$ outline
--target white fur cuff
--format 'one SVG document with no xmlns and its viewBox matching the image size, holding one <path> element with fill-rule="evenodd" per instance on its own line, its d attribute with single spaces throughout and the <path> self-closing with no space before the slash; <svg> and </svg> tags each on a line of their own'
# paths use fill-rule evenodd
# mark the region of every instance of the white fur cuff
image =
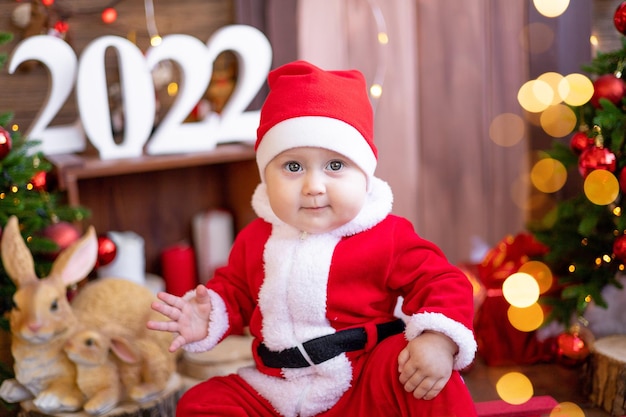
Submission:
<svg viewBox="0 0 626 417">
<path fill-rule="evenodd" d="M 407 327 L 405 331 L 405 336 L 409 341 L 417 337 L 425 331 L 429 330 L 439 332 L 451 338 L 457 344 L 459 351 L 454 359 L 454 370 L 460 370 L 470 365 L 473 360 L 477 349 L 477 345 L 473 335 L 472 331 L 460 323 L 451 319 L 440 313 L 431 313 L 426 312 L 412 315 L 407 322 Z"/>
<path fill-rule="evenodd" d="M 183 346 L 183 350 L 190 352 L 202 352 L 207 351 L 215 347 L 222 339 L 228 330 L 229 326 L 228 315 L 224 301 L 217 293 L 212 290 L 209 290 L 209 294 L 211 301 L 211 310 L 208 328 L 208 334 L 205 339 L 189 343 Z M 195 296 L 195 289 L 187 293 L 182 297 L 186 300 L 189 300 Z"/>
</svg>

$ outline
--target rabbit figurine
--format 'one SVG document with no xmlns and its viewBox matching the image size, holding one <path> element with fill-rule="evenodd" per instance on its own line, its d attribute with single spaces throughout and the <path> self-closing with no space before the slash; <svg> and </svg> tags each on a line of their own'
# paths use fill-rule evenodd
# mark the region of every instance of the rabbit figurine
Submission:
<svg viewBox="0 0 626 417">
<path fill-rule="evenodd" d="M 137 364 L 140 358 L 128 344 L 124 338 L 110 337 L 97 330 L 86 329 L 78 331 L 69 338 L 65 344 L 64 350 L 70 360 L 76 365 L 77 375 L 77 385 L 87 399 L 83 408 L 89 415 L 98 415 L 103 414 L 111 410 L 122 400 L 125 390 L 122 383 L 116 358 L 129 364 Z"/>
<path fill-rule="evenodd" d="M 101 278 L 84 285 L 70 304 L 66 296 L 66 288 L 84 279 L 96 264 L 98 244 L 94 228 L 90 226 L 84 235 L 57 256 L 47 277 L 39 278 L 35 275 L 33 259 L 20 233 L 17 217 L 12 216 L 3 230 L 1 245 L 2 262 L 7 273 L 17 288 L 13 298 L 15 307 L 11 310 L 9 319 L 12 336 L 11 349 L 14 359 L 15 378 L 5 380 L 0 387 L 0 398 L 12 403 L 32 399 L 35 406 L 44 413 L 54 413 L 79 410 L 87 400 L 77 385 L 76 366 L 67 356 L 64 350 L 68 338 L 80 328 L 106 329 L 109 337 L 144 338 L 159 351 L 166 352 L 172 337 L 146 329 L 146 321 L 159 315 L 150 308 L 151 302 L 156 298 L 148 288 L 125 279 Z M 174 369 L 176 355 L 163 353 L 166 363 Z"/>
<path fill-rule="evenodd" d="M 70 360 L 76 364 L 78 386 L 88 399 L 83 408 L 89 414 L 98 415 L 109 411 L 125 397 L 121 393 L 127 393 L 128 398 L 137 402 L 144 402 L 151 399 L 165 388 L 168 380 L 174 371 L 174 363 L 169 359 L 170 355 L 148 338 L 130 339 L 119 336 L 108 336 L 105 330 L 84 329 L 77 332 L 66 341 L 65 350 Z"/>
<path fill-rule="evenodd" d="M 14 306 L 9 315 L 10 330 L 12 335 L 11 350 L 14 360 L 15 379 L 6 379 L 0 387 L 0 395 L 6 402 L 17 402 L 33 398 L 33 402 L 36 407 L 45 412 L 76 411 L 82 407 L 84 399 L 76 384 L 76 369 L 63 352 L 63 347 L 67 337 L 78 323 L 66 296 L 66 287 L 84 278 L 91 270 L 98 254 L 90 257 L 92 250 L 84 250 L 85 245 L 89 245 L 89 239 L 83 238 L 84 242 L 67 249 L 56 260 L 48 277 L 39 280 L 35 273 L 33 259 L 20 233 L 17 217 L 11 216 L 4 229 L 1 244 L 1 254 L 4 267 L 8 275 L 16 285 L 17 289 L 13 297 Z M 70 258 L 76 259 L 68 265 Z M 93 249 L 97 251 L 97 242 Z"/>
</svg>

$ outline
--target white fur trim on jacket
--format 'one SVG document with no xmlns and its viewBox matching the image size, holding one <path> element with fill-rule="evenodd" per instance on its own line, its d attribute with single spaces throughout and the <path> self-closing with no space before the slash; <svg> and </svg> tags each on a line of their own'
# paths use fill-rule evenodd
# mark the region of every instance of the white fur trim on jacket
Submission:
<svg viewBox="0 0 626 417">
<path fill-rule="evenodd" d="M 412 315 L 408 320 L 405 335 L 406 339 L 410 341 L 424 332 L 428 330 L 439 332 L 444 334 L 449 337 L 457 344 L 459 351 L 454 359 L 454 370 L 460 370 L 470 365 L 474 358 L 477 347 L 472 331 L 459 322 L 451 319 L 440 313 L 432 313 L 426 312 Z"/>
<path fill-rule="evenodd" d="M 221 297 L 212 290 L 209 290 L 209 294 L 211 301 L 211 308 L 210 319 L 208 327 L 208 334 L 206 338 L 196 342 L 189 343 L 183 346 L 183 350 L 190 352 L 203 352 L 214 348 L 222 339 L 228 330 L 229 326 L 228 316 L 225 304 Z M 183 297 L 185 300 L 189 300 L 195 296 L 195 289 L 186 293 Z"/>
<path fill-rule="evenodd" d="M 239 369 L 238 374 L 260 393 L 264 398 L 268 399 L 279 414 L 284 417 L 309 417 L 317 415 L 333 407 L 345 392 L 350 388 L 352 376 L 351 370 L 352 366 L 346 355 L 344 354 L 312 367 L 293 369 L 283 369 L 284 379 L 274 377 L 263 374 L 253 367 Z"/>
</svg>

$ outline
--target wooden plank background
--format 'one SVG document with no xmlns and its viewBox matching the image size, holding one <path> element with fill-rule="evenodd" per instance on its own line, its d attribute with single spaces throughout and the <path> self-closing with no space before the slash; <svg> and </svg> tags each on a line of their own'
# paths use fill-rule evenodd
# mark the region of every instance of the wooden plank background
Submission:
<svg viewBox="0 0 626 417">
<path fill-rule="evenodd" d="M 59 13 L 70 16 L 66 20 L 69 25 L 67 39 L 79 58 L 83 49 L 93 40 L 105 35 L 115 35 L 134 40 L 137 46 L 144 52 L 149 46 L 149 39 L 144 2 L 140 0 L 56 0 L 52 8 L 47 9 L 51 26 L 59 19 Z M 177 33 L 190 35 L 206 42 L 214 31 L 225 25 L 234 23 L 233 0 L 153 0 L 156 26 L 160 36 Z M 42 107 L 50 87 L 47 69 L 40 64 L 27 71 L 18 69 L 15 74 L 9 74 L 5 67 L 0 72 L 0 112 L 11 111 L 15 113 L 14 121 L 25 131 Z M 1 47 L 2 51 L 10 53 L 23 38 L 23 30 L 12 24 L 12 16 L 15 10 L 22 2 L 7 0 L 0 0 L 0 30 L 11 32 L 15 35 L 14 41 Z M 73 93 L 52 124 L 72 123 L 78 117 Z M 112 3 L 118 12 L 117 20 L 111 24 L 106 24 L 102 21 L 100 11 Z M 107 55 L 107 65 L 115 69 L 116 62 Z M 168 104 L 166 97 L 159 97 L 163 102 L 161 111 L 166 111 Z M 111 79 L 115 81 L 115 74 L 111 74 Z"/>
</svg>

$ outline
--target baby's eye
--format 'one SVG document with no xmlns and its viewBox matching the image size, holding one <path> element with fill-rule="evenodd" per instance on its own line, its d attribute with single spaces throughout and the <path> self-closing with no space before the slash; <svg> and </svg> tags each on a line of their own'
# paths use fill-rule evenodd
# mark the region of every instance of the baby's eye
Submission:
<svg viewBox="0 0 626 417">
<path fill-rule="evenodd" d="M 296 172 L 301 171 L 302 168 L 300 163 L 294 161 L 290 161 L 285 164 L 286 169 L 290 172 Z"/>
<path fill-rule="evenodd" d="M 327 169 L 328 169 L 332 171 L 338 171 L 342 169 L 344 165 L 345 164 L 341 161 L 339 160 L 332 160 L 334 161 L 330 161 L 327 165 Z"/>
</svg>

